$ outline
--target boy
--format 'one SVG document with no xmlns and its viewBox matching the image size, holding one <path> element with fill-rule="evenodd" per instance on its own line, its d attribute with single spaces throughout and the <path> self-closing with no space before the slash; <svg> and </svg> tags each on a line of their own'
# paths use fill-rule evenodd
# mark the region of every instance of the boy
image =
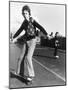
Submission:
<svg viewBox="0 0 68 90">
<path fill-rule="evenodd" d="M 55 37 L 55 45 L 54 56 L 57 58 L 59 58 L 58 54 L 57 56 L 57 51 L 59 46 L 59 42 L 58 38 L 59 34 L 60 33 L 56 32 Z"/>
<path fill-rule="evenodd" d="M 35 49 L 37 37 L 38 35 L 36 29 L 37 28 L 41 30 L 39 31 L 42 31 L 47 37 L 47 33 L 43 27 L 34 20 L 31 16 L 31 12 L 29 6 L 25 5 L 22 9 L 22 14 L 24 18 L 24 20 L 21 26 L 18 31 L 17 31 L 13 37 L 13 42 L 14 42 L 20 37 L 18 37 L 20 33 L 24 30 L 25 30 L 25 34 L 26 35 L 22 36 L 22 41 L 24 41 L 24 43 L 23 47 L 22 52 L 18 60 L 18 62 L 17 73 L 16 71 L 17 74 L 22 76 L 23 78 L 24 76 L 24 69 L 25 71 L 24 65 L 24 61 L 26 61 L 28 72 L 27 80 L 32 81 L 35 76 L 35 74 L 32 61 L 32 57 Z"/>
</svg>

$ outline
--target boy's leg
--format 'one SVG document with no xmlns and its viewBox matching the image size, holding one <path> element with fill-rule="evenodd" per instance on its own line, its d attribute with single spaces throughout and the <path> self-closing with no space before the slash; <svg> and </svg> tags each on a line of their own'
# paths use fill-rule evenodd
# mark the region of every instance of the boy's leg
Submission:
<svg viewBox="0 0 68 90">
<path fill-rule="evenodd" d="M 59 57 L 57 54 L 58 47 L 55 47 L 54 55 L 56 58 L 60 58 Z"/>
<path fill-rule="evenodd" d="M 35 75 L 33 66 L 32 59 L 33 54 L 35 49 L 36 43 L 37 38 L 36 38 L 34 39 L 33 39 L 29 41 L 27 41 L 28 46 L 28 50 L 26 58 L 27 66 L 29 77 L 34 77 Z"/>
<path fill-rule="evenodd" d="M 24 43 L 21 53 L 21 54 L 17 62 L 17 64 L 16 73 L 19 74 L 21 73 L 21 68 L 24 75 L 24 61 L 25 60 L 23 60 L 25 52 L 26 46 Z M 21 67 L 22 65 L 23 67 Z"/>
<path fill-rule="evenodd" d="M 55 45 L 54 56 L 58 55 L 57 54 L 57 47 Z"/>
</svg>

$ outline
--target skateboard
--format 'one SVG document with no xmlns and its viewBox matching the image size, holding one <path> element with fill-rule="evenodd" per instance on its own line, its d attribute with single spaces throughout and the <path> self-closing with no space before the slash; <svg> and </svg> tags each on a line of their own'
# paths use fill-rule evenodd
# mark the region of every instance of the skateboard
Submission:
<svg viewBox="0 0 68 90">
<path fill-rule="evenodd" d="M 26 78 L 29 76 L 21 76 L 19 73 L 18 75 L 15 71 L 14 75 L 21 78 L 22 79 L 24 79 L 27 85 L 33 84 L 32 83 L 32 81 L 30 81 Z"/>
</svg>

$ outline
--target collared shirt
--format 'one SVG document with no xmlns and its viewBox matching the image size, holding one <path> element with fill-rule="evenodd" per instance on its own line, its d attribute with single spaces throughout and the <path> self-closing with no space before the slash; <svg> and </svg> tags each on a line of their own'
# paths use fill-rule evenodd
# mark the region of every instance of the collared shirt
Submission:
<svg viewBox="0 0 68 90">
<path fill-rule="evenodd" d="M 47 34 L 47 33 L 45 29 L 38 23 L 34 20 L 33 19 L 31 16 L 30 21 L 24 20 L 18 31 L 14 34 L 13 38 L 15 38 L 24 30 L 25 30 L 25 34 L 26 40 L 28 40 L 36 37 L 37 35 L 36 27 L 37 28 L 41 30 L 39 31 L 42 31 L 46 36 Z"/>
</svg>

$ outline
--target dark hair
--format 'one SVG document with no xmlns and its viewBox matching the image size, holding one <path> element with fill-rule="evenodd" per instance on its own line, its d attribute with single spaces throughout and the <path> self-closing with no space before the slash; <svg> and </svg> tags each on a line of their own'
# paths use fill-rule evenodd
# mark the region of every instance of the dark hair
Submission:
<svg viewBox="0 0 68 90">
<path fill-rule="evenodd" d="M 24 10 L 25 10 L 29 12 L 29 15 L 31 15 L 30 9 L 29 6 L 25 5 L 22 9 L 22 15 L 24 15 Z"/>
<path fill-rule="evenodd" d="M 56 36 L 59 32 L 56 32 L 55 35 Z"/>
</svg>

